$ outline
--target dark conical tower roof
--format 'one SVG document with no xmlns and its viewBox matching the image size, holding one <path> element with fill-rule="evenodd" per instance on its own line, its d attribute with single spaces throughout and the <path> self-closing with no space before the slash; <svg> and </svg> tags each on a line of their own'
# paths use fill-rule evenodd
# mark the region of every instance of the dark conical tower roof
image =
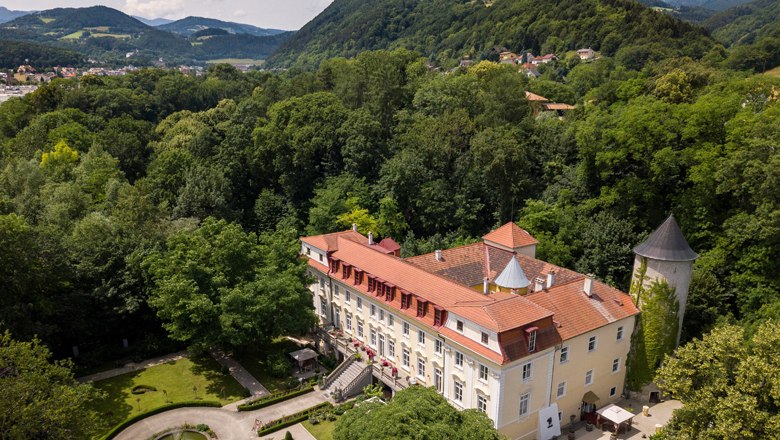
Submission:
<svg viewBox="0 0 780 440">
<path fill-rule="evenodd" d="M 691 249 L 686 240 L 678 224 L 671 214 L 648 238 L 647 240 L 633 249 L 634 253 L 641 256 L 658 260 L 673 261 L 691 261 L 698 258 L 698 254 Z"/>
</svg>

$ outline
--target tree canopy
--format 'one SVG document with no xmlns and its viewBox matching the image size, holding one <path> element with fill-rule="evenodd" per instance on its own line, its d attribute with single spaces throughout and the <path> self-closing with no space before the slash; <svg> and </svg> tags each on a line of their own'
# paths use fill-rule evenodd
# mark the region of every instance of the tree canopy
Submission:
<svg viewBox="0 0 780 440">
<path fill-rule="evenodd" d="M 0 336 L 0 393 L 3 397 L 0 401 L 0 430 L 2 438 L 15 439 L 89 438 L 93 435 L 99 433 L 102 423 L 97 413 L 88 407 L 90 402 L 101 397 L 101 392 L 86 384 L 80 384 L 75 380 L 71 371 L 72 363 L 68 361 L 50 361 L 51 353 L 38 339 L 27 342 L 15 341 L 6 329 Z"/>
<path fill-rule="evenodd" d="M 363 402 L 345 413 L 337 423 L 333 436 L 334 440 L 385 439 L 407 438 L 412 439 L 439 439 L 498 440 L 502 438 L 494 428 L 492 422 L 485 414 L 474 409 L 458 411 L 432 388 L 414 386 L 398 392 L 389 403 Z"/>
</svg>

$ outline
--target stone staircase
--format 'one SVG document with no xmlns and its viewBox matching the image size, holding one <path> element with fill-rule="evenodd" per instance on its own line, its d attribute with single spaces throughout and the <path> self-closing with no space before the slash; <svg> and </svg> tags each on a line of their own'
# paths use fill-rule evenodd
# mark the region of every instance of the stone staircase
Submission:
<svg viewBox="0 0 780 440">
<path fill-rule="evenodd" d="M 371 367 L 360 361 L 354 361 L 351 357 L 333 371 L 324 381 L 323 388 L 326 394 L 337 400 L 346 398 L 360 393 L 365 386 L 371 383 Z"/>
</svg>

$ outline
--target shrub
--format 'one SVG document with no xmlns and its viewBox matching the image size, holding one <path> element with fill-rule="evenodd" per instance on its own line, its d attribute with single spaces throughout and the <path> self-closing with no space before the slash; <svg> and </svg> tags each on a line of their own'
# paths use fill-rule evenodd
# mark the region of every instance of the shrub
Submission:
<svg viewBox="0 0 780 440">
<path fill-rule="evenodd" d="M 245 411 L 258 409 L 278 403 L 313 391 L 313 387 L 310 386 L 300 390 L 283 391 L 267 395 L 258 399 L 244 403 L 238 406 L 238 411 Z"/>
<path fill-rule="evenodd" d="M 133 387 L 131 391 L 132 394 L 143 394 L 149 392 L 157 391 L 157 388 L 153 386 L 147 385 L 138 385 L 134 387 Z"/>
<path fill-rule="evenodd" d="M 327 408 L 333 408 L 332 404 L 328 402 L 323 403 L 318 405 L 307 410 L 266 423 L 265 427 L 257 432 L 258 436 L 263 436 L 272 433 L 314 417 L 315 418 L 315 414 Z"/>
<path fill-rule="evenodd" d="M 267 361 L 267 365 L 270 371 L 271 375 L 278 378 L 282 378 L 287 376 L 289 371 L 290 365 L 287 359 L 284 354 L 276 352 L 269 355 Z"/>
<path fill-rule="evenodd" d="M 208 425 L 204 424 L 199 424 L 194 428 L 198 431 L 202 432 L 206 432 L 210 431 L 210 427 Z"/>
<path fill-rule="evenodd" d="M 294 439 L 290 431 L 287 431 L 285 435 L 284 440 L 294 440 Z"/>
</svg>

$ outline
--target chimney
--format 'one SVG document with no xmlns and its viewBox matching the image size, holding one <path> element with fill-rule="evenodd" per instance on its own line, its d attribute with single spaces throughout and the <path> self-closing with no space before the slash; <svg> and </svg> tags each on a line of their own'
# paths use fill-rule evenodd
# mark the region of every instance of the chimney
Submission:
<svg viewBox="0 0 780 440">
<path fill-rule="evenodd" d="M 443 259 L 442 250 L 435 250 L 435 257 L 437 261 L 443 261 Z"/>
<path fill-rule="evenodd" d="M 483 292 L 486 296 L 489 292 L 489 278 L 485 277 L 483 281 Z"/>
<path fill-rule="evenodd" d="M 546 286 L 548 289 L 553 286 L 555 277 L 555 272 L 554 270 L 550 270 L 547 275 L 547 281 Z"/>
<path fill-rule="evenodd" d="M 591 274 L 587 274 L 584 280 L 584 284 L 583 291 L 588 297 L 592 297 L 592 293 L 593 275 Z"/>
<path fill-rule="evenodd" d="M 538 292 L 544 290 L 545 288 L 545 279 L 542 277 L 536 277 L 534 280 L 534 292 Z"/>
<path fill-rule="evenodd" d="M 352 230 L 356 232 L 358 231 L 358 227 L 357 223 L 352 223 Z"/>
<path fill-rule="evenodd" d="M 369 245 L 373 245 L 375 244 L 373 236 L 373 233 L 369 231 L 368 234 L 368 243 Z"/>
</svg>

